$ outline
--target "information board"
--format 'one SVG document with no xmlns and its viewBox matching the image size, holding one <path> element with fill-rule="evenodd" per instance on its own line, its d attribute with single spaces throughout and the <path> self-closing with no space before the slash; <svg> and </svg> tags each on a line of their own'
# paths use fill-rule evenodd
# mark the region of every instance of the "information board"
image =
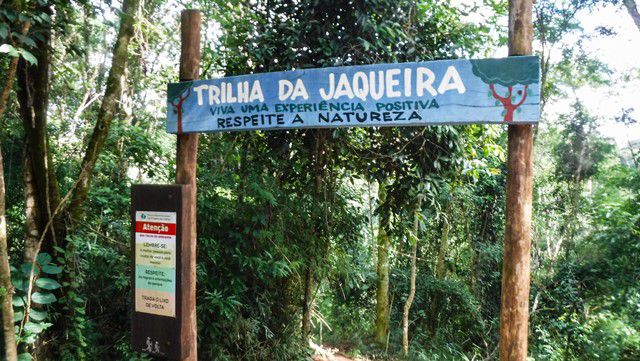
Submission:
<svg viewBox="0 0 640 361">
<path fill-rule="evenodd" d="M 217 79 L 168 84 L 167 109 L 167 130 L 172 133 L 211 132 L 242 130 L 349 127 L 360 126 L 411 126 L 480 123 L 536 123 L 540 116 L 540 62 L 537 56 L 524 56 L 498 59 L 452 60 L 307 69 L 226 77 Z"/>
<path fill-rule="evenodd" d="M 180 360 L 189 355 L 186 325 L 183 321 L 189 314 L 189 289 L 190 283 L 188 275 L 192 260 L 189 253 L 191 243 L 184 229 L 189 220 L 190 214 L 185 208 L 191 187 L 184 185 L 133 185 L 131 192 L 132 248 L 132 300 L 133 304 L 132 325 L 132 344 L 135 351 L 146 353 L 155 357 L 173 360 Z"/>
<path fill-rule="evenodd" d="M 171 317 L 175 317 L 176 265 L 176 228 L 177 212 L 136 211 L 135 236 L 135 308 L 136 312 L 141 312 Z"/>
</svg>

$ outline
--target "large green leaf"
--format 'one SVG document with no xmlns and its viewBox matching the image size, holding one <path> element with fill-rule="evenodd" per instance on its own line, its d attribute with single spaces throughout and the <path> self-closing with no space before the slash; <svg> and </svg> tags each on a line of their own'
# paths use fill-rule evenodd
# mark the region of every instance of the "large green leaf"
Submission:
<svg viewBox="0 0 640 361">
<path fill-rule="evenodd" d="M 39 333 L 43 331 L 43 328 L 41 324 L 33 322 L 27 322 L 24 326 L 24 330 L 28 331 L 32 333 Z"/>
<path fill-rule="evenodd" d="M 37 262 L 42 266 L 49 264 L 52 260 L 52 256 L 47 253 L 39 253 L 36 258 Z"/>
<path fill-rule="evenodd" d="M 14 47 L 8 44 L 3 44 L 1 45 L 0 46 L 0 53 L 5 53 L 9 55 L 10 56 L 15 57 L 19 56 L 18 50 Z"/>
<path fill-rule="evenodd" d="M 28 353 L 22 353 L 18 355 L 18 361 L 29 361 L 33 360 L 32 356 Z"/>
<path fill-rule="evenodd" d="M 18 290 L 27 292 L 26 291 L 28 288 L 28 282 L 26 279 L 22 278 L 13 278 L 12 281 L 13 286 Z"/>
<path fill-rule="evenodd" d="M 36 321 L 40 321 L 44 320 L 47 316 L 48 315 L 46 311 L 43 310 L 31 309 L 29 315 L 30 318 Z"/>
<path fill-rule="evenodd" d="M 52 265 L 44 265 L 42 268 L 42 272 L 49 274 L 58 274 L 62 272 L 62 268 Z"/>
<path fill-rule="evenodd" d="M 31 263 L 23 263 L 21 266 L 21 272 L 27 277 L 31 274 L 32 268 L 33 266 L 33 273 L 36 274 L 37 274 L 39 270 L 36 264 L 35 266 Z"/>
<path fill-rule="evenodd" d="M 8 34 L 8 30 L 9 30 L 7 25 L 5 24 L 0 23 L 0 39 L 2 39 L 6 38 Z"/>
<path fill-rule="evenodd" d="M 57 300 L 55 296 L 51 293 L 49 293 L 35 292 L 32 296 L 32 301 L 41 304 L 49 304 L 54 302 Z"/>
<path fill-rule="evenodd" d="M 40 288 L 48 290 L 54 290 L 60 288 L 61 286 L 56 280 L 48 278 L 38 278 L 40 279 L 36 280 L 36 285 Z"/>
<path fill-rule="evenodd" d="M 20 50 L 19 48 L 19 52 L 23 57 L 24 59 L 32 65 L 34 65 L 38 62 L 36 57 L 30 52 L 26 50 L 21 48 Z"/>
<path fill-rule="evenodd" d="M 35 41 L 27 36 L 22 35 L 20 34 L 14 33 L 13 36 L 19 40 L 22 43 L 28 46 L 33 48 L 37 46 L 36 45 Z"/>
<path fill-rule="evenodd" d="M 37 339 L 37 334 L 33 333 L 27 333 L 23 338 L 22 342 L 26 344 L 34 344 Z"/>
<path fill-rule="evenodd" d="M 23 307 L 25 303 L 24 302 L 23 298 L 19 296 L 14 295 L 14 296 L 12 299 L 12 305 L 15 307 Z"/>
</svg>

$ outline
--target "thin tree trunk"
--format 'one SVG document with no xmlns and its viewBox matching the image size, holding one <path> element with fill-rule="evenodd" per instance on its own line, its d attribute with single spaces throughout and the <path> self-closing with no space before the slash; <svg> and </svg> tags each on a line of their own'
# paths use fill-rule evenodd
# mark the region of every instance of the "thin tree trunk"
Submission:
<svg viewBox="0 0 640 361">
<path fill-rule="evenodd" d="M 376 310 L 376 315 L 374 339 L 378 345 L 384 346 L 386 342 L 389 329 L 390 316 L 389 301 L 389 259 L 390 237 L 387 232 L 390 224 L 390 211 L 384 210 L 380 212 L 379 221 L 379 226 L 377 240 L 378 259 L 377 266 Z M 382 180 L 379 186 L 379 206 L 383 206 L 386 202 L 387 190 L 386 180 Z"/>
<path fill-rule="evenodd" d="M 315 176 L 314 183 L 314 190 L 313 194 L 316 202 L 322 203 L 324 211 L 320 217 L 313 220 L 312 229 L 312 234 L 316 235 L 316 246 L 326 250 L 330 230 L 327 217 L 328 211 L 327 207 L 328 197 L 328 182 L 331 178 L 330 174 L 331 164 L 331 144 L 329 140 L 331 136 L 331 132 L 326 129 L 313 130 L 312 136 L 313 138 L 312 158 L 313 162 L 313 171 Z M 311 332 L 311 317 L 314 299 L 314 290 L 316 281 L 314 278 L 315 269 L 323 260 L 318 258 L 318 255 L 322 255 L 326 252 L 320 251 L 307 255 L 307 268 L 305 273 L 302 326 L 303 335 L 307 340 Z"/>
<path fill-rule="evenodd" d="M 112 63 L 107 80 L 106 88 L 96 123 L 84 155 L 80 176 L 81 180 L 71 200 L 68 211 L 73 224 L 77 224 L 83 213 L 83 206 L 88 194 L 93 176 L 93 171 L 97 160 L 109 132 L 112 121 L 117 113 L 123 89 L 125 72 L 129 53 L 128 46 L 134 34 L 134 21 L 141 0 L 123 0 L 120 25 L 113 52 Z"/>
<path fill-rule="evenodd" d="M 311 332 L 311 314 L 313 303 L 313 269 L 311 265 L 309 265 L 305 273 L 305 284 L 303 306 L 303 310 L 302 329 L 305 340 L 308 340 Z"/>
<path fill-rule="evenodd" d="M 414 219 L 414 227 L 412 237 L 411 265 L 410 268 L 410 287 L 409 294 L 405 303 L 403 311 L 403 351 L 405 356 L 408 356 L 409 344 L 409 312 L 415 297 L 416 285 L 416 279 L 417 269 L 416 264 L 419 235 L 419 214 L 421 207 L 422 200 L 420 197 L 417 202 Z"/>
<path fill-rule="evenodd" d="M 9 96 L 11 91 L 12 90 L 19 59 L 18 57 L 11 57 L 8 68 L 5 76 L 7 80 L 4 85 L 0 93 L 0 118 L 2 118 L 7 105 Z"/>
<path fill-rule="evenodd" d="M 450 224 L 447 218 L 446 220 L 445 218 L 442 231 L 441 236 L 439 249 L 436 268 L 436 276 L 439 280 L 445 278 L 446 274 L 446 257 L 448 252 L 449 240 Z"/>
<path fill-rule="evenodd" d="M 450 200 L 446 208 L 443 224 L 439 248 L 436 264 L 436 278 L 440 280 L 446 278 L 446 256 L 448 252 L 450 224 L 448 219 L 451 213 L 451 208 L 453 200 Z M 430 307 L 430 330 L 433 335 L 435 335 L 438 322 L 438 315 L 440 299 L 439 295 L 436 293 L 433 297 Z"/>
<path fill-rule="evenodd" d="M 17 345 L 14 330 L 14 316 L 12 304 L 12 298 L 14 290 L 11 280 L 11 275 L 8 250 L 5 197 L 5 188 L 2 150 L 0 148 L 0 287 L 2 290 L 0 293 L 0 299 L 2 318 L 2 323 L 5 357 L 7 361 L 17 361 Z M 18 58 L 11 58 L 8 70 L 5 76 L 5 82 L 0 94 L 0 118 L 3 117 L 8 101 L 9 95 L 13 87 L 18 64 Z M 23 34 L 27 32 L 28 25 L 23 26 Z"/>
<path fill-rule="evenodd" d="M 13 87 L 14 82 L 18 66 L 19 57 L 11 57 L 9 63 L 7 71 L 4 76 L 5 82 L 3 87 L 0 91 L 0 118 L 2 118 L 6 109 L 8 102 L 9 96 Z M 20 32 L 23 37 L 28 31 L 30 27 L 30 21 L 22 23 Z M 13 36 L 9 36 L 9 41 L 13 47 L 19 47 L 20 44 L 13 40 Z M 21 6 L 18 6 L 16 10 L 20 10 Z"/>
<path fill-rule="evenodd" d="M 39 226 L 40 220 L 36 203 L 36 191 L 33 178 L 31 164 L 27 155 L 25 154 L 23 171 L 25 204 L 25 238 L 23 254 L 23 262 L 32 264 L 32 268 L 41 247 L 41 234 Z M 39 359 L 37 352 L 46 351 L 40 348 L 44 340 L 40 338 L 31 346 L 36 353 L 33 359 Z M 43 306 L 32 302 L 30 297 L 28 297 L 29 304 L 28 308 L 41 310 Z M 26 311 L 22 322 L 29 322 L 29 312 Z M 38 291 L 38 287 L 32 283 L 31 293 Z"/>
<path fill-rule="evenodd" d="M 5 199 L 5 189 L 3 163 L 2 153 L 0 148 L 0 286 L 5 292 L 0 293 L 1 301 L 3 332 L 5 355 L 7 361 L 17 361 L 17 346 L 14 331 L 14 327 L 12 301 L 12 296 L 14 291 L 11 279 L 6 228 Z"/>
<path fill-rule="evenodd" d="M 623 0 L 623 2 L 628 12 L 632 18 L 635 24 L 638 28 L 639 31 L 640 29 L 640 13 L 636 4 L 635 0 Z"/>
<path fill-rule="evenodd" d="M 372 181 L 368 180 L 368 200 L 369 210 L 368 208 L 369 216 L 369 229 L 371 241 L 371 245 L 372 263 L 374 268 L 377 268 L 377 262 L 376 247 L 374 239 L 373 213 L 373 201 L 371 193 L 371 182 Z"/>
<path fill-rule="evenodd" d="M 129 54 L 128 47 L 134 32 L 134 22 L 139 6 L 140 0 L 123 0 L 120 24 L 113 51 L 112 63 L 107 80 L 105 92 L 94 128 L 90 137 L 76 182 L 76 187 L 73 191 L 68 206 L 63 210 L 66 221 L 65 234 L 73 234 L 84 213 L 84 205 L 90 189 L 96 163 L 99 155 L 102 150 L 110 129 L 111 124 L 118 111 L 123 90 L 125 73 Z M 64 313 L 52 330 L 61 335 L 67 335 L 73 326 L 76 309 L 85 305 L 68 303 L 64 307 Z M 61 284 L 72 285 L 76 273 L 74 260 L 69 260 L 66 265 L 66 272 L 61 274 Z M 74 254 L 73 244 L 67 243 L 65 249 L 68 254 Z M 64 297 L 68 291 L 73 291 L 73 286 L 68 286 L 61 289 Z"/>
<path fill-rule="evenodd" d="M 13 287 L 11 281 L 6 230 L 5 187 L 4 179 L 3 160 L 1 149 L 0 150 L 0 287 L 4 288 L 5 293 L 2 299 L 2 307 L 3 335 L 5 351 L 5 356 L 8 361 L 12 361 L 17 359 L 17 346 L 14 331 L 14 327 L 12 303 Z M 5 76 L 5 82 L 0 92 L 0 119 L 3 117 L 6 109 L 11 91 L 15 80 L 18 67 L 19 57 L 12 57 L 9 62 L 8 68 Z M 20 33 L 24 36 L 28 31 L 30 27 L 30 22 L 24 22 L 21 27 Z M 9 40 L 14 47 L 19 46 L 10 36 Z M 20 9 L 19 5 L 16 9 Z"/>
</svg>

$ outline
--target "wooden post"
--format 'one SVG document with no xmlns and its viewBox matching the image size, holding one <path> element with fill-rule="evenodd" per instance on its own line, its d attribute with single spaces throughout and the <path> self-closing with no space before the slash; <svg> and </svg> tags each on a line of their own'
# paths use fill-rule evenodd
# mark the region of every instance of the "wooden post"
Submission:
<svg viewBox="0 0 640 361">
<path fill-rule="evenodd" d="M 191 197 L 188 206 L 184 208 L 190 212 L 190 254 L 192 262 L 190 266 L 189 289 L 185 291 L 188 295 L 188 307 L 190 311 L 188 316 L 183 318 L 186 324 L 182 326 L 188 330 L 189 356 L 184 361 L 197 361 L 197 329 L 196 306 L 196 242 L 197 238 L 196 229 L 196 173 L 198 138 L 198 133 L 177 134 L 176 179 L 176 183 L 191 185 Z M 181 81 L 197 80 L 199 76 L 201 13 L 197 10 L 184 10 L 181 14 L 181 51 L 179 76 Z"/>
<path fill-rule="evenodd" d="M 530 275 L 530 255 L 533 178 L 533 125 L 509 125 L 508 136 L 507 183 L 506 192 L 506 217 L 501 299 L 500 348 L 500 361 L 525 361 L 528 353 L 528 334 Z M 532 51 L 533 30 L 532 17 L 532 0 L 509 0 L 509 56 L 530 55 Z"/>
</svg>

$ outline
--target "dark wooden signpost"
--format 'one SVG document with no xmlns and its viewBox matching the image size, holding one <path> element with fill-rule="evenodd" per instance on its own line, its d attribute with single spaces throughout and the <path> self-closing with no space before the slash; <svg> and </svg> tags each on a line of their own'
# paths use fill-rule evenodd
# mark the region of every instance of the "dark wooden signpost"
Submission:
<svg viewBox="0 0 640 361">
<path fill-rule="evenodd" d="M 201 14 L 196 10 L 184 10 L 181 19 L 180 83 L 169 84 L 167 102 L 167 131 L 177 134 L 177 160 L 176 183 L 183 186 L 135 186 L 132 191 L 132 208 L 134 255 L 134 286 L 145 285 L 157 294 L 142 298 L 141 293 L 135 294 L 132 327 L 134 349 L 155 356 L 178 360 L 197 361 L 197 337 L 195 308 L 196 172 L 198 132 L 370 126 L 413 126 L 482 123 L 508 124 L 507 199 L 501 306 L 500 359 L 525 361 L 527 353 L 532 193 L 533 179 L 533 126 L 539 119 L 540 92 L 539 59 L 532 56 L 532 0 L 509 0 L 509 59 L 456 60 L 314 69 L 258 74 L 199 81 Z M 168 281 L 144 278 L 146 269 L 136 263 L 143 249 L 135 239 L 141 237 L 136 224 L 145 211 L 156 217 L 167 217 L 166 212 L 176 214 L 175 284 Z M 170 262 L 156 254 L 153 261 Z M 169 302 L 172 290 L 176 305 Z"/>
<path fill-rule="evenodd" d="M 175 360 L 182 360 L 189 356 L 191 335 L 184 320 L 191 312 L 189 298 L 191 288 L 190 271 L 195 265 L 195 261 L 191 256 L 190 248 L 193 243 L 190 237 L 190 212 L 185 208 L 189 206 L 191 194 L 189 185 L 133 185 L 131 193 L 132 245 L 132 303 L 134 307 L 131 328 L 133 349 L 153 356 Z"/>
</svg>

